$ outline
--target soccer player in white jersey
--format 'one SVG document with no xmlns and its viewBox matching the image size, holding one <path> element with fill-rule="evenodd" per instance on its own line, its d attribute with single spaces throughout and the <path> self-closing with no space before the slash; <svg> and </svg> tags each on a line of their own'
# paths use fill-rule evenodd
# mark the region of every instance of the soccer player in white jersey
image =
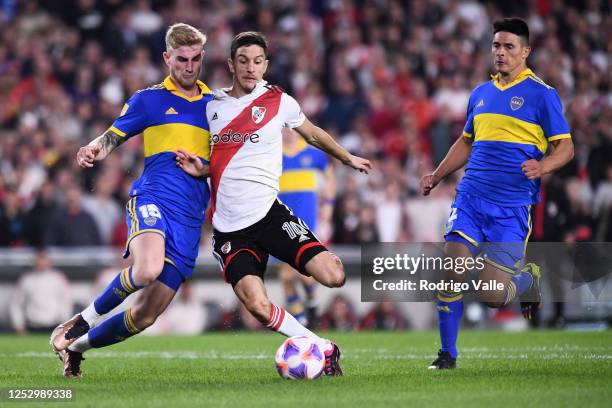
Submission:
<svg viewBox="0 0 612 408">
<path fill-rule="evenodd" d="M 306 224 L 277 199 L 282 168 L 282 128 L 286 126 L 295 129 L 306 142 L 324 151 L 348 166 L 365 173 L 372 168 L 369 161 L 352 155 L 335 142 L 328 133 L 312 124 L 302 112 L 296 100 L 277 87 L 269 85 L 262 79 L 268 65 L 266 40 L 262 34 L 255 32 L 243 32 L 233 38 L 228 66 L 234 77 L 232 87 L 218 91 L 206 110 L 211 133 L 211 154 L 210 169 L 193 155 L 182 151 L 177 151 L 177 164 L 194 177 L 208 175 L 210 170 L 212 223 L 214 228 L 214 255 L 219 261 L 224 279 L 231 284 L 238 298 L 255 317 L 269 328 L 288 336 L 304 335 L 316 339 L 326 359 L 326 375 L 342 375 L 339 363 L 340 351 L 337 345 L 314 334 L 283 309 L 271 303 L 266 292 L 263 280 L 269 254 L 276 257 L 328 287 L 341 287 L 346 280 L 342 262 L 321 243 Z"/>
</svg>

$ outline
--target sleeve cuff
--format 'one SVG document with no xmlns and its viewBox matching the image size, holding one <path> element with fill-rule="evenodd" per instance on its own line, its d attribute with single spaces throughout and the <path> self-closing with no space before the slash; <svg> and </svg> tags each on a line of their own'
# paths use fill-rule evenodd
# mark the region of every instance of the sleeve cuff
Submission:
<svg viewBox="0 0 612 408">
<path fill-rule="evenodd" d="M 561 134 L 552 136 L 547 138 L 547 142 L 548 140 L 549 142 L 562 139 L 571 138 L 571 134 L 567 133 L 568 134 Z"/>
<path fill-rule="evenodd" d="M 109 129 L 121 137 L 125 137 L 126 135 L 126 133 L 120 130 L 113 126 L 112 125 Z"/>
<path fill-rule="evenodd" d="M 473 136 L 473 135 L 464 131 L 463 131 L 462 135 L 465 137 L 470 138 L 474 137 Z"/>
</svg>

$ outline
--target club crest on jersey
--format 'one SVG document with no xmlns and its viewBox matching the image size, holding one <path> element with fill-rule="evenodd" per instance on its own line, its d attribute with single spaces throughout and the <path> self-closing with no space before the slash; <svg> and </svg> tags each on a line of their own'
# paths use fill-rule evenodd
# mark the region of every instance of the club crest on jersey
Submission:
<svg viewBox="0 0 612 408">
<path fill-rule="evenodd" d="M 510 102 L 510 106 L 513 111 L 515 111 L 519 109 L 523 105 L 524 101 L 525 100 L 521 97 L 513 96 Z"/>
<path fill-rule="evenodd" d="M 231 243 L 232 242 L 228 241 L 221 247 L 221 251 L 225 254 L 228 254 L 231 250 Z"/>
<path fill-rule="evenodd" d="M 259 124 L 263 119 L 265 115 L 266 111 L 266 107 L 261 107 L 255 106 L 253 107 L 252 108 L 252 118 L 255 123 L 255 124 Z"/>
</svg>

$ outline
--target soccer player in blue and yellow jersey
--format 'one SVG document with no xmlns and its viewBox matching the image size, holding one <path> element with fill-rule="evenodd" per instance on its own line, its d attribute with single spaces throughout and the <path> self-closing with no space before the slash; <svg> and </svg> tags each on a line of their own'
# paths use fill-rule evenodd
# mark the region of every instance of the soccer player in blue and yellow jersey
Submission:
<svg viewBox="0 0 612 408">
<path fill-rule="evenodd" d="M 169 27 L 166 36 L 166 51 L 163 56 L 170 73 L 162 83 L 137 92 L 127 101 L 120 115 L 107 132 L 80 149 L 77 155 L 77 163 L 84 168 L 92 167 L 96 161 L 102 160 L 115 148 L 131 137 L 143 133 L 145 164 L 142 176 L 133 184 L 126 210 L 126 220 L 129 230 L 126 246 L 125 257 L 132 255 L 132 266 L 121 271 L 103 292 L 82 312 L 55 329 L 51 337 L 51 345 L 64 364 L 64 376 L 71 378 L 80 376 L 82 353 L 91 348 L 105 347 L 128 338 L 150 326 L 169 304 L 183 281 L 191 275 L 197 257 L 204 214 L 210 194 L 206 179 L 193 177 L 182 171 L 175 163 L 175 150 L 182 149 L 194 154 L 204 162 L 209 161 L 209 126 L 205 115 L 206 105 L 214 95 L 199 79 L 206 37 L 194 27 L 180 23 Z M 98 319 L 115 308 L 128 296 L 136 291 L 140 291 L 133 307 L 115 315 L 94 326 Z"/>
<path fill-rule="evenodd" d="M 283 132 L 283 172 L 279 182 L 280 186 L 279 199 L 291 209 L 293 213 L 305 222 L 309 227 L 311 231 L 316 231 L 319 216 L 330 220 L 335 196 L 335 181 L 332 168 L 329 164 L 326 154 L 310 146 L 291 129 L 285 128 Z M 282 264 L 279 268 L 279 274 L 282 282 L 287 304 L 287 309 L 298 321 L 312 329 L 316 326 L 316 301 L 315 296 L 316 282 L 313 278 L 298 274 L 288 264 Z M 304 302 L 301 298 L 296 286 L 298 279 L 302 283 L 306 298 Z M 323 175 L 323 186 L 319 189 L 319 181 Z"/>
<path fill-rule="evenodd" d="M 573 158 L 573 147 L 569 127 L 563 116 L 560 98 L 556 91 L 541 80 L 525 64 L 530 53 L 528 25 L 522 20 L 511 18 L 495 22 L 492 55 L 496 73 L 491 80 L 474 89 L 469 99 L 466 124 L 462 136 L 454 144 L 436 170 L 421 180 L 421 191 L 425 196 L 445 177 L 467 164 L 465 175 L 457 187 L 457 193 L 445 231 L 445 255 L 454 258 L 480 255 L 485 259 L 480 278 L 484 283 L 493 280 L 503 284 L 503 289 L 481 291 L 480 297 L 490 307 L 501 307 L 520 297 L 523 314 L 528 319 L 540 306 L 539 278 L 539 268 L 532 264 L 522 266 L 525 248 L 531 230 L 530 207 L 539 201 L 540 177 L 561 168 Z M 462 292 L 439 291 L 437 304 L 442 347 L 429 369 L 455 368 L 457 353 L 456 343 L 463 307 Z M 447 277 L 457 282 L 464 280 L 463 274 L 451 273 Z"/>
</svg>

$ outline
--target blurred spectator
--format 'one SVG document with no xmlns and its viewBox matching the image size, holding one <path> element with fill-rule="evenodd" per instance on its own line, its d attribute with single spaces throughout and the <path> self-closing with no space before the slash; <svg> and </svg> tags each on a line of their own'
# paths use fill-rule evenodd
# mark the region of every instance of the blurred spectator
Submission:
<svg viewBox="0 0 612 408">
<path fill-rule="evenodd" d="M 362 318 L 360 326 L 361 329 L 370 330 L 401 330 L 407 328 L 407 323 L 404 317 L 393 302 L 385 301 L 376 303 L 368 313 Z"/>
<path fill-rule="evenodd" d="M 320 330 L 335 330 L 350 331 L 358 329 L 358 322 L 357 317 L 352 306 L 349 302 L 348 299 L 341 295 L 336 295 L 327 309 L 320 317 L 319 326 Z"/>
<path fill-rule="evenodd" d="M 44 240 L 44 233 L 50 220 L 57 210 L 58 207 L 55 196 L 56 192 L 55 186 L 51 181 L 43 185 L 36 199 L 33 207 L 26 213 L 27 237 L 28 244 L 34 247 L 39 247 L 43 246 Z"/>
<path fill-rule="evenodd" d="M 83 199 L 83 208 L 93 217 L 103 245 L 110 245 L 114 226 L 120 221 L 123 221 L 121 206 L 117 203 L 112 195 L 119 179 L 119 174 L 111 170 L 106 170 L 97 178 L 93 195 L 86 195 Z"/>
<path fill-rule="evenodd" d="M 70 318 L 73 306 L 70 285 L 63 273 L 53 268 L 51 263 L 45 251 L 41 250 L 36 253 L 36 263 L 34 269 L 22 275 L 18 282 L 10 304 L 10 316 L 13 327 L 18 334 L 25 334 L 35 332 L 50 333 L 56 325 Z"/>
<path fill-rule="evenodd" d="M 4 203 L 0 205 L 0 246 L 10 246 L 12 247 L 25 245 L 26 241 L 26 217 L 22 207 L 19 202 L 19 199 L 15 190 L 11 188 L 9 188 L 4 191 Z"/>
<path fill-rule="evenodd" d="M 192 286 L 189 282 L 182 284 L 175 298 L 161 317 L 166 333 L 185 335 L 196 335 L 202 333 L 208 326 L 208 317 L 204 305 L 197 300 L 194 296 Z"/>
<path fill-rule="evenodd" d="M 82 246 L 96 246 L 102 244 L 98 228 L 91 214 L 90 214 L 82 208 L 82 200 L 80 187 L 73 185 L 67 188 L 66 193 L 66 202 L 64 207 L 57 209 L 51 218 L 45 232 L 45 246 L 63 246 L 67 247 Z"/>
</svg>

